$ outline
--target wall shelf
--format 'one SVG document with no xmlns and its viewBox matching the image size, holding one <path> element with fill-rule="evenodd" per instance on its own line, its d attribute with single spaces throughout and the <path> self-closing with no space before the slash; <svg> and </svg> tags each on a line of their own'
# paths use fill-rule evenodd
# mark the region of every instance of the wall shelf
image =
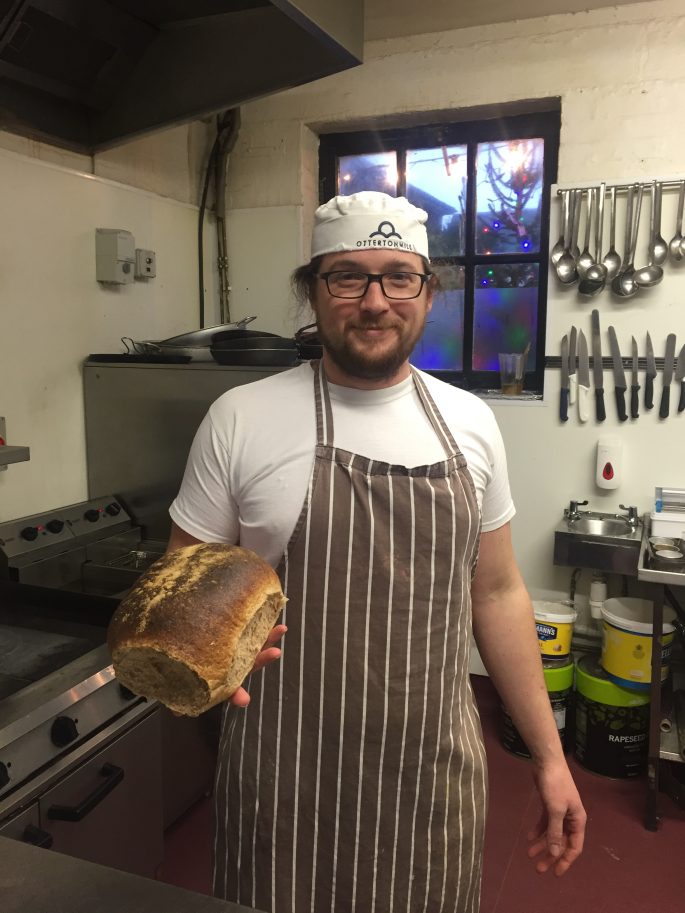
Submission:
<svg viewBox="0 0 685 913">
<path fill-rule="evenodd" d="M 11 445 L 0 445 L 0 468 L 7 465 L 30 460 L 30 448 L 25 446 Z"/>
</svg>

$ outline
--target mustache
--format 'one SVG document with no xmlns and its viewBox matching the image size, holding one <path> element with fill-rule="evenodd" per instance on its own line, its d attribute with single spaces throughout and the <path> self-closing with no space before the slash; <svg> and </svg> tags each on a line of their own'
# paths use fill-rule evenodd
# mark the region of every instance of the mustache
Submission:
<svg viewBox="0 0 685 913">
<path fill-rule="evenodd" d="M 391 329 L 398 329 L 400 325 L 396 322 L 386 323 L 379 323 L 378 321 L 357 321 L 348 328 L 353 329 L 363 329 L 361 330 L 372 329 L 384 330 Z"/>
</svg>

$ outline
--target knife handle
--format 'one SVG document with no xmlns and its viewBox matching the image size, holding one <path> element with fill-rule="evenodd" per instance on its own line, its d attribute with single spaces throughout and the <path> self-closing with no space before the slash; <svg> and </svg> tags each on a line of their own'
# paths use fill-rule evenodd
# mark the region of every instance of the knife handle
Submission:
<svg viewBox="0 0 685 913">
<path fill-rule="evenodd" d="M 560 391 L 560 402 L 559 417 L 562 422 L 566 422 L 568 419 L 569 388 L 562 387 Z"/>
<path fill-rule="evenodd" d="M 627 420 L 628 416 L 626 410 L 625 396 L 626 388 L 624 387 L 615 387 L 615 398 L 619 420 L 622 422 Z"/>
<path fill-rule="evenodd" d="M 578 383 L 576 374 L 570 374 L 569 377 L 569 404 L 573 405 L 576 401 L 577 397 L 577 391 Z"/>
<path fill-rule="evenodd" d="M 606 420 L 606 415 L 604 399 L 604 388 L 595 388 L 596 410 L 596 419 L 600 422 Z"/>
<path fill-rule="evenodd" d="M 663 386 L 661 401 L 659 411 L 659 416 L 662 420 L 668 417 L 670 408 L 670 386 Z"/>
<path fill-rule="evenodd" d="M 637 419 L 639 416 L 639 402 L 638 393 L 640 389 L 640 385 L 631 385 L 631 399 L 630 401 L 631 419 Z"/>
<path fill-rule="evenodd" d="M 588 399 L 589 397 L 589 387 L 578 384 L 578 404 L 579 420 L 582 422 L 587 422 L 589 417 Z"/>
<path fill-rule="evenodd" d="M 680 393 L 680 397 L 678 407 L 678 412 L 681 412 L 685 410 L 685 381 L 681 381 Z"/>
<path fill-rule="evenodd" d="M 649 410 L 653 408 L 654 404 L 653 399 L 653 379 L 652 375 L 647 374 L 645 380 L 645 408 Z"/>
</svg>

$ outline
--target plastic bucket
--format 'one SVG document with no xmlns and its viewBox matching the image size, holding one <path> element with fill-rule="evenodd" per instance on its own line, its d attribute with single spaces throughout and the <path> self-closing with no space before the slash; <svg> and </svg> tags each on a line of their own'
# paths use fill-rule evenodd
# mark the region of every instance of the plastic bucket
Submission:
<svg viewBox="0 0 685 913">
<path fill-rule="evenodd" d="M 574 670 L 573 662 L 562 665 L 556 664 L 552 666 L 543 668 L 544 677 L 554 716 L 562 745 L 566 749 L 566 732 L 567 712 L 573 684 Z M 502 705 L 502 726 L 501 739 L 503 747 L 510 752 L 521 757 L 530 758 L 530 752 L 515 726 L 504 705 Z"/>
<path fill-rule="evenodd" d="M 652 640 L 652 619 L 653 603 L 646 599 L 621 597 L 606 600 L 602 608 L 603 623 L 601 665 L 613 681 L 621 686 L 638 690 L 649 690 L 651 678 Z M 664 607 L 664 620 L 662 632 L 661 681 L 665 681 L 668 676 L 671 650 L 674 637 L 674 611 L 668 607 Z"/>
<path fill-rule="evenodd" d="M 543 660 L 547 658 L 561 659 L 570 656 L 573 625 L 577 616 L 573 609 L 561 602 L 533 601 L 534 613 L 538 639 Z"/>
<path fill-rule="evenodd" d="M 613 778 L 635 777 L 645 772 L 647 762 L 649 718 L 649 694 L 621 687 L 611 680 L 595 656 L 585 656 L 578 661 L 576 669 L 575 720 L 575 740 L 574 753 L 579 762 L 590 771 Z"/>
</svg>

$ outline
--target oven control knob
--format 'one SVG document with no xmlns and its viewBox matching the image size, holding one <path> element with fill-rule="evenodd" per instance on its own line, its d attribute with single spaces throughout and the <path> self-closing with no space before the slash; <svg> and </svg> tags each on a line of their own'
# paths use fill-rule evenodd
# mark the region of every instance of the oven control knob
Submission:
<svg viewBox="0 0 685 913">
<path fill-rule="evenodd" d="M 121 509 L 120 505 L 116 502 L 112 502 L 105 507 L 105 512 L 112 517 L 116 516 L 120 513 Z"/>
<path fill-rule="evenodd" d="M 5 763 L 0 762 L 0 789 L 4 788 L 10 781 L 10 777 Z"/>
<path fill-rule="evenodd" d="M 77 739 L 79 734 L 76 725 L 76 721 L 70 717 L 66 716 L 58 716 L 54 721 L 51 728 L 51 741 L 58 747 L 64 747 Z"/>
<path fill-rule="evenodd" d="M 99 510 L 95 509 L 88 509 L 84 514 L 84 519 L 90 522 L 96 522 L 100 519 L 100 514 Z"/>
<path fill-rule="evenodd" d="M 34 541 L 38 535 L 38 531 L 36 527 L 26 527 L 21 530 L 20 534 L 23 539 L 27 541 Z"/>
<path fill-rule="evenodd" d="M 64 527 L 64 521 L 58 519 L 54 519 L 49 521 L 46 525 L 47 530 L 52 533 L 57 534 L 61 532 Z"/>
</svg>

